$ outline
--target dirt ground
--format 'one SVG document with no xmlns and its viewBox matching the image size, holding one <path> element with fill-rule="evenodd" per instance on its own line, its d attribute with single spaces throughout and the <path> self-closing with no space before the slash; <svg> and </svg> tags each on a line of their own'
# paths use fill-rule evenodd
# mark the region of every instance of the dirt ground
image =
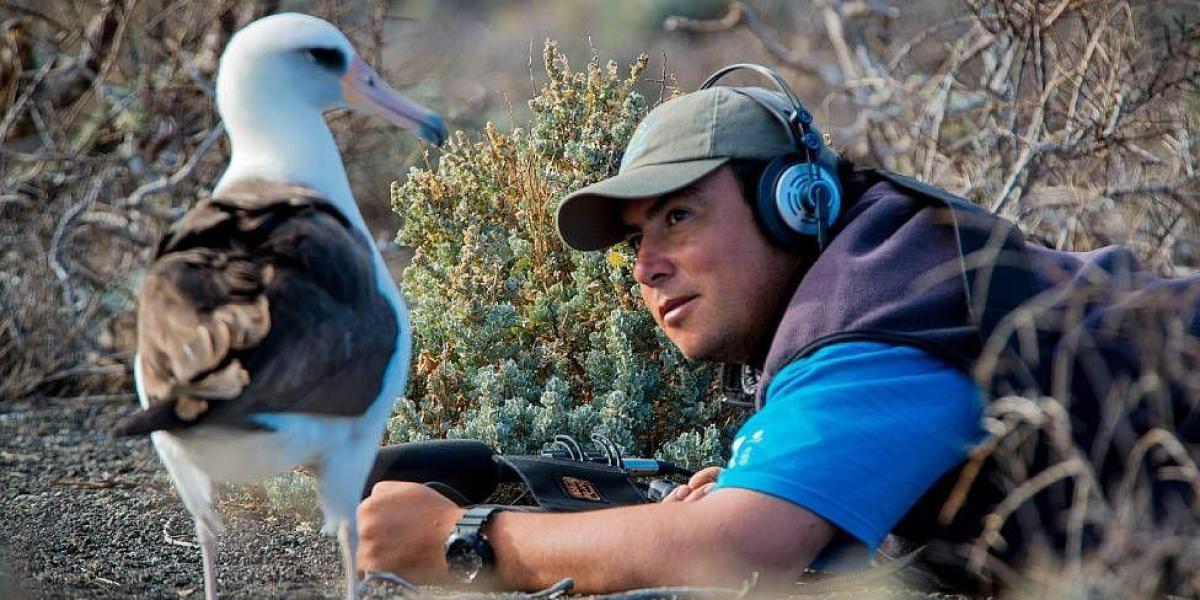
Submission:
<svg viewBox="0 0 1200 600">
<path fill-rule="evenodd" d="M 136 401 L 130 394 L 103 398 L 51 399 L 0 402 L 0 600 L 35 598 L 203 598 L 202 568 L 190 517 L 175 494 L 166 472 L 157 460 L 149 439 L 113 440 L 105 432 L 123 415 L 135 409 Z M 341 593 L 341 571 L 336 541 L 318 534 L 319 525 L 275 507 L 250 486 L 223 490 L 220 508 L 227 530 L 219 545 L 219 578 L 221 598 L 338 598 Z M 890 585 L 884 588 L 873 586 L 804 596 L 824 600 L 864 597 L 917 598 L 934 597 Z M 468 595 L 426 588 L 434 598 L 512 598 L 517 595 Z M 371 597 L 399 597 L 385 585 L 372 590 Z"/>
<path fill-rule="evenodd" d="M 176 497 L 164 468 L 159 463 L 148 439 L 112 440 L 104 432 L 136 404 L 131 396 L 71 400 L 43 400 L 0 403 L 0 598 L 203 598 L 200 556 L 194 542 L 191 518 Z M 342 574 L 335 540 L 321 536 L 314 525 L 272 509 L 269 504 L 247 492 L 223 493 L 221 512 L 228 529 L 219 546 L 219 579 L 223 598 L 291 598 L 338 597 Z"/>
</svg>

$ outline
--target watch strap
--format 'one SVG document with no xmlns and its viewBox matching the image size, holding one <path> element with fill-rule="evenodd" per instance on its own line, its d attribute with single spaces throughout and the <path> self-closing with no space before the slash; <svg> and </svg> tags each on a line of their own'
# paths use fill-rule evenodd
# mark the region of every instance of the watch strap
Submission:
<svg viewBox="0 0 1200 600">
<path fill-rule="evenodd" d="M 456 522 L 453 530 L 445 544 L 446 560 L 452 576 L 464 583 L 475 583 L 489 580 L 495 568 L 495 555 L 487 537 L 482 530 L 492 515 L 504 509 L 500 505 L 485 505 L 468 508 Z M 464 545 L 468 546 L 465 550 L 474 556 L 474 565 L 462 564 Z"/>
<path fill-rule="evenodd" d="M 463 534 L 475 532 L 482 533 L 483 528 L 494 513 L 504 510 L 502 506 L 489 505 L 487 506 L 477 506 L 468 508 L 455 524 L 455 532 Z"/>
</svg>

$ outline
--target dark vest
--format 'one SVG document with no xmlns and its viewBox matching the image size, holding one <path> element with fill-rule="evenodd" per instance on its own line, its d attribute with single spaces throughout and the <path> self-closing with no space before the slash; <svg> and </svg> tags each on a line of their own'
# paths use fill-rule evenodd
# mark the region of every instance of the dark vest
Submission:
<svg viewBox="0 0 1200 600">
<path fill-rule="evenodd" d="M 972 375 L 992 400 L 1016 394 L 1036 400 L 1051 395 L 1064 407 L 1074 448 L 1050 425 L 1035 426 L 1025 465 L 998 464 L 994 455 L 982 460 L 959 510 L 942 514 L 963 470 L 957 469 L 935 485 L 898 525 L 894 533 L 935 547 L 936 562 L 962 562 L 968 544 L 979 537 L 983 517 L 1021 482 L 1013 474 L 1036 471 L 1076 455 L 1094 462 L 1105 490 L 1115 486 L 1124 470 L 1123 462 L 1139 435 L 1153 428 L 1164 428 L 1192 441 L 1200 441 L 1197 404 L 1200 388 L 1200 350 L 1194 337 L 1200 332 L 1200 278 L 1165 280 L 1141 270 L 1133 255 L 1121 246 L 1084 253 L 1053 251 L 1029 242 L 1015 225 L 959 198 L 916 181 L 885 172 L 875 172 L 880 181 L 867 189 L 834 225 L 832 241 L 799 281 L 767 351 L 756 399 L 761 407 L 772 378 L 785 366 L 830 344 L 848 341 L 877 341 L 916 347 Z M 1060 549 L 1067 540 L 1062 518 L 1072 501 L 1070 480 L 1037 495 L 1029 504 L 1040 510 L 1008 518 L 1001 532 L 1007 547 L 990 551 L 1004 559 L 1022 556 L 1034 542 Z M 900 447 L 892 460 L 904 460 Z"/>
</svg>

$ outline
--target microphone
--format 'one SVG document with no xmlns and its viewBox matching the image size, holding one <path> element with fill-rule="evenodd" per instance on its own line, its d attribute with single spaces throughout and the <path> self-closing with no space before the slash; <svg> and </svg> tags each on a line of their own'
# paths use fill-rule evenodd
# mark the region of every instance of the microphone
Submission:
<svg viewBox="0 0 1200 600">
<path fill-rule="evenodd" d="M 645 477 L 676 474 L 690 477 L 695 472 L 669 462 L 655 459 L 639 458 L 624 458 L 620 460 L 621 466 L 630 476 L 639 477 Z"/>
<path fill-rule="evenodd" d="M 494 450 L 478 440 L 428 440 L 401 444 L 385 447 L 379 450 L 363 491 L 363 498 L 369 496 L 374 485 L 385 480 L 404 481 L 427 484 L 459 503 L 476 504 L 483 503 L 494 492 L 502 478 L 501 468 L 497 461 L 493 460 Z M 460 497 L 446 492 L 447 486 Z"/>
<path fill-rule="evenodd" d="M 615 459 L 618 464 L 614 465 L 624 471 L 631 477 L 647 477 L 676 474 L 690 477 L 695 472 L 667 461 L 645 458 L 621 457 Z M 572 460 L 602 464 L 612 464 L 613 460 L 605 453 L 580 451 L 582 454 L 556 447 L 541 451 L 541 455 L 546 457 L 567 460 Z"/>
</svg>

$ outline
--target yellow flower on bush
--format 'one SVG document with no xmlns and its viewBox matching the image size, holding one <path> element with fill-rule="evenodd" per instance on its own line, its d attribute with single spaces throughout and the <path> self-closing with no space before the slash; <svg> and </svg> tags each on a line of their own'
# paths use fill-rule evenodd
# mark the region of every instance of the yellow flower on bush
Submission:
<svg viewBox="0 0 1200 600">
<path fill-rule="evenodd" d="M 624 267 L 628 261 L 625 255 L 614 247 L 609 249 L 607 252 L 607 262 L 613 267 L 618 267 L 616 268 Z"/>
</svg>

